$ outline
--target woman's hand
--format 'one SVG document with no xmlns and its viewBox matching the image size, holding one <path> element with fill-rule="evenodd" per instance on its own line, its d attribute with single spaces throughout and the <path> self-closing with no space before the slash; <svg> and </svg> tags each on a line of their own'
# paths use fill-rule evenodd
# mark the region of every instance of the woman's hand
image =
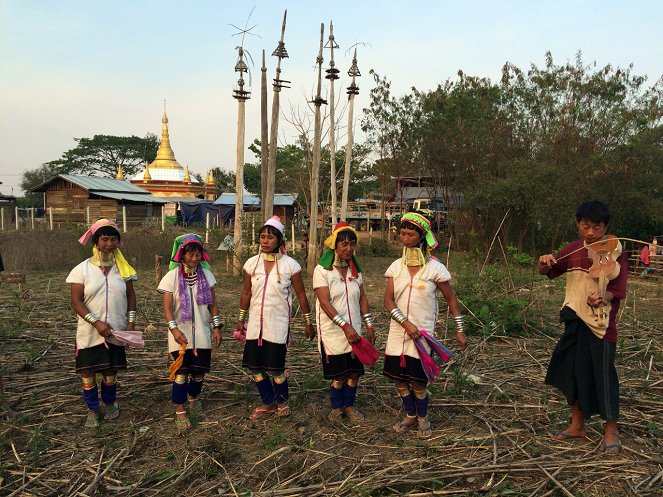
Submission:
<svg viewBox="0 0 663 497">
<path fill-rule="evenodd" d="M 108 323 L 100 320 L 97 320 L 93 325 L 96 330 L 102 337 L 107 338 L 111 336 L 112 334 L 112 329 Z"/>
<path fill-rule="evenodd" d="M 222 341 L 222 333 L 220 328 L 215 327 L 213 330 L 213 340 L 215 348 L 219 347 Z"/>
<path fill-rule="evenodd" d="M 186 337 L 183 332 L 181 332 L 178 328 L 174 328 L 170 330 L 170 331 L 173 336 L 174 340 L 180 345 L 189 343 Z"/>
<path fill-rule="evenodd" d="M 238 319 L 236 327 L 236 331 L 243 334 L 245 333 L 244 325 L 245 325 L 244 321 L 239 321 Z"/>
<path fill-rule="evenodd" d="M 309 324 L 310 325 L 305 325 L 305 334 L 309 341 L 312 341 L 315 337 L 315 329 L 313 325 Z"/>
<path fill-rule="evenodd" d="M 408 321 L 406 321 L 402 323 L 402 327 L 403 327 L 405 331 L 412 340 L 417 340 L 420 336 L 419 331 L 415 325 Z"/>
<path fill-rule="evenodd" d="M 360 339 L 360 337 L 352 326 L 349 325 L 343 330 L 345 335 L 348 342 L 348 343 L 352 344 L 358 342 Z"/>
<path fill-rule="evenodd" d="M 375 345 L 375 338 L 374 327 L 372 326 L 368 326 L 367 329 L 367 340 L 372 344 L 370 345 Z"/>
<path fill-rule="evenodd" d="M 587 304 L 593 308 L 596 308 L 605 306 L 608 304 L 607 300 L 603 299 L 598 292 L 593 292 L 587 296 Z"/>
<path fill-rule="evenodd" d="M 461 331 L 457 331 L 456 334 L 456 340 L 461 351 L 464 351 L 467 347 L 468 342 L 465 333 Z"/>
</svg>

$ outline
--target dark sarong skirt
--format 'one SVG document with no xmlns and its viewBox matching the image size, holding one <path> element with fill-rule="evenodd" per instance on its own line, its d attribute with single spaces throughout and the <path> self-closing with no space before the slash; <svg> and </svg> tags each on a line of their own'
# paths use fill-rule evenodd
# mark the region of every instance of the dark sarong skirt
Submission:
<svg viewBox="0 0 663 497">
<path fill-rule="evenodd" d="M 211 361 L 211 349 L 196 349 L 197 356 L 193 354 L 193 349 L 187 349 L 185 353 L 182 365 L 177 372 L 183 374 L 189 374 L 206 373 L 210 371 Z M 170 353 L 173 360 L 177 359 L 180 353 L 178 350 Z"/>
<path fill-rule="evenodd" d="M 252 371 L 264 371 L 268 372 L 279 373 L 285 370 L 285 361 L 287 349 L 286 344 L 278 344 L 262 339 L 262 346 L 258 346 L 258 339 L 246 340 L 243 354 L 242 365 Z"/>
<path fill-rule="evenodd" d="M 325 355 L 324 344 L 321 344 L 321 348 L 322 352 L 321 356 L 323 371 L 323 375 L 324 379 L 329 380 L 350 376 L 358 375 L 362 375 L 365 373 L 363 364 L 356 358 L 352 352 L 336 355 Z"/>
<path fill-rule="evenodd" d="M 565 307 L 560 311 L 560 322 L 565 323 L 565 331 L 553 352 L 546 376 L 545 383 L 559 389 L 565 396 L 569 405 L 573 405 L 577 401 L 585 419 L 597 413 L 605 420 L 617 420 L 619 415 L 619 384 L 615 364 L 616 344 L 597 338 L 572 309 Z"/>
<path fill-rule="evenodd" d="M 401 367 L 400 364 L 401 357 L 388 355 L 385 354 L 385 358 L 383 371 L 383 375 L 393 380 L 403 382 L 416 382 L 424 384 L 428 384 L 428 380 L 425 374 L 419 358 L 415 358 L 405 355 L 406 364 L 405 367 Z"/>
<path fill-rule="evenodd" d="M 113 370 L 126 369 L 127 365 L 125 347 L 107 343 L 108 349 L 103 343 L 93 347 L 78 350 L 75 360 L 76 373 L 99 372 L 106 370 Z"/>
</svg>

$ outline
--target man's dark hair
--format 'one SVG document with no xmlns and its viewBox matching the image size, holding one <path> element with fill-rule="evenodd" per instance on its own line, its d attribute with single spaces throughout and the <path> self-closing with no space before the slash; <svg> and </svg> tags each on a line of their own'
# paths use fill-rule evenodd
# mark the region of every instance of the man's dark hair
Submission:
<svg viewBox="0 0 663 497">
<path fill-rule="evenodd" d="M 579 223 L 582 220 L 588 220 L 595 223 L 603 223 L 608 224 L 611 218 L 611 214 L 607 204 L 597 200 L 581 203 L 576 212 L 576 219 Z"/>
</svg>

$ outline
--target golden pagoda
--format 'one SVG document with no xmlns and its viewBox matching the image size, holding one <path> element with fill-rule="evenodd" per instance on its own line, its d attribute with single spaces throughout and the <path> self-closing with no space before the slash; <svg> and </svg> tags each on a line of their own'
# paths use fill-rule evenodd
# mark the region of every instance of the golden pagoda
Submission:
<svg viewBox="0 0 663 497">
<path fill-rule="evenodd" d="M 164 105 L 164 113 L 162 119 L 162 137 L 155 160 L 146 166 L 144 170 L 140 172 L 130 179 L 131 183 L 151 192 L 153 196 L 164 197 L 178 197 L 201 198 L 209 200 L 216 200 L 217 192 L 214 183 L 210 185 L 208 180 L 211 175 L 210 171 L 207 180 L 204 184 L 190 175 L 188 165 L 185 170 L 177 161 L 170 143 L 167 114 Z"/>
</svg>

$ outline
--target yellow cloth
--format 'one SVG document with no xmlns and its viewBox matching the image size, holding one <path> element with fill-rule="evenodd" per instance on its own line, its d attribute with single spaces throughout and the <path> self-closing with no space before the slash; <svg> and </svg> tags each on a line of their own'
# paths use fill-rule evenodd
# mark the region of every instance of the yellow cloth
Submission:
<svg viewBox="0 0 663 497">
<path fill-rule="evenodd" d="M 138 276 L 135 270 L 127 261 L 120 250 L 118 248 L 114 250 L 115 262 L 118 268 L 120 275 L 124 280 L 128 280 L 132 278 Z M 98 261 L 99 259 L 97 254 L 98 250 L 96 246 L 93 246 L 93 259 Z"/>
<path fill-rule="evenodd" d="M 354 233 L 358 241 L 359 236 L 356 230 L 349 225 L 345 225 L 347 226 L 342 226 L 334 230 L 330 236 L 326 239 L 324 243 L 325 247 L 329 248 L 333 250 L 335 249 L 337 235 L 342 231 L 351 231 Z"/>
</svg>

